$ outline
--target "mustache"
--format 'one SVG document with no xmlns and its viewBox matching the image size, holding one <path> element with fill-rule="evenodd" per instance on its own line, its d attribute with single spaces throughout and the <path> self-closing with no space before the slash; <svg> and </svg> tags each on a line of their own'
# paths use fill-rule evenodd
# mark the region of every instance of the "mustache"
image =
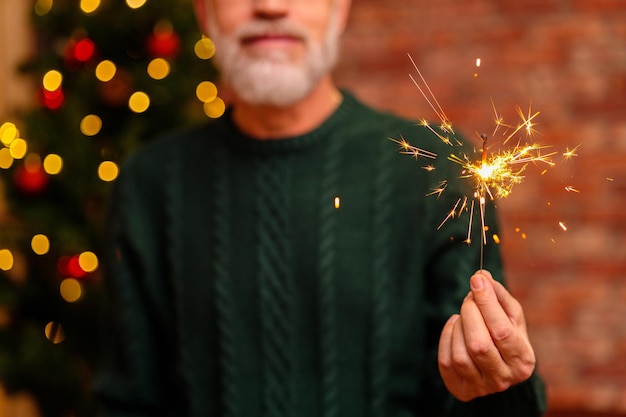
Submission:
<svg viewBox="0 0 626 417">
<path fill-rule="evenodd" d="M 288 20 L 267 21 L 261 20 L 253 20 L 240 28 L 234 33 L 234 37 L 242 41 L 254 38 L 268 36 L 282 36 L 296 38 L 304 41 L 308 43 L 309 37 L 309 33 L 302 27 Z"/>
</svg>

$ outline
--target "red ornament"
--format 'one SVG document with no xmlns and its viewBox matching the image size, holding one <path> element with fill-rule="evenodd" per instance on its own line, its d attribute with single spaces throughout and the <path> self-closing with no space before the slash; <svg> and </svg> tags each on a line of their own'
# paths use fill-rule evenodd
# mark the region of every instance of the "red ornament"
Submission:
<svg viewBox="0 0 626 417">
<path fill-rule="evenodd" d="M 70 277 L 78 279 L 85 278 L 90 274 L 88 272 L 84 271 L 80 265 L 79 259 L 79 255 L 72 255 L 70 256 L 63 256 L 58 260 L 57 264 L 57 268 L 60 274 L 64 277 Z"/>
<path fill-rule="evenodd" d="M 96 44 L 90 39 L 86 37 L 78 39 L 70 39 L 66 45 L 64 54 L 66 70 L 73 71 L 80 69 L 85 64 L 87 64 L 95 60 L 96 56 Z"/>
<path fill-rule="evenodd" d="M 87 62 L 92 59 L 95 53 L 95 46 L 94 42 L 87 38 L 83 38 L 74 44 L 73 52 L 73 57 L 78 61 L 83 62 Z"/>
<path fill-rule="evenodd" d="M 168 28 L 166 29 L 161 29 L 157 28 L 148 38 L 146 43 L 146 47 L 149 54 L 154 57 L 169 58 L 175 57 L 180 52 L 180 38 L 174 31 Z"/>
<path fill-rule="evenodd" d="M 46 107 L 51 110 L 57 110 L 63 105 L 65 98 L 63 91 L 61 87 L 54 91 L 49 91 L 42 87 L 39 92 L 40 103 Z"/>
<path fill-rule="evenodd" d="M 49 181 L 49 176 L 45 171 L 41 165 L 31 166 L 23 164 L 16 167 L 14 174 L 14 182 L 19 191 L 28 195 L 37 195 L 44 191 Z"/>
</svg>

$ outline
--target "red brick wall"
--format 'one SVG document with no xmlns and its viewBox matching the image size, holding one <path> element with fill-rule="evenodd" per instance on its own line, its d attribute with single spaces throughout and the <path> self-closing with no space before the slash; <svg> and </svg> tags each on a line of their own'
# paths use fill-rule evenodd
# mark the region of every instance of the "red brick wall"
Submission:
<svg viewBox="0 0 626 417">
<path fill-rule="evenodd" d="M 514 105 L 540 111 L 537 141 L 551 145 L 558 153 L 579 145 L 578 156 L 567 162 L 556 156 L 557 166 L 543 176 L 531 169 L 524 183 L 516 187 L 508 198 L 499 200 L 502 224 L 502 247 L 511 288 L 525 306 L 542 373 L 547 383 L 551 409 L 564 415 L 580 412 L 626 413 L 626 0 L 355 0 L 337 78 L 366 101 L 411 117 L 435 117 L 407 76 L 412 71 L 407 52 L 413 56 L 454 125 L 468 136 L 493 128 L 491 98 L 504 115 L 514 115 Z M 476 79 L 476 58 L 483 59 Z M 565 186 L 572 186 L 581 192 L 565 192 Z M 558 222 L 565 222 L 568 231 L 560 229 Z"/>
</svg>

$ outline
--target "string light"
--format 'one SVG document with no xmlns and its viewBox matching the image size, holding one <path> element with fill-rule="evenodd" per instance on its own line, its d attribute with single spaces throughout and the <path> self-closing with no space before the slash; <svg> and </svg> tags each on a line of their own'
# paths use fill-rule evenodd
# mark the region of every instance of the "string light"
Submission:
<svg viewBox="0 0 626 417">
<path fill-rule="evenodd" d="M 14 264 L 14 259 L 13 255 L 11 251 L 7 249 L 3 249 L 1 250 L 0 251 L 0 269 L 4 271 L 8 271 L 12 269 Z"/>
<path fill-rule="evenodd" d="M 55 70 L 51 70 L 45 73 L 42 80 L 43 87 L 46 91 L 53 92 L 61 88 L 63 79 L 63 75 L 59 71 Z"/>
<path fill-rule="evenodd" d="M 200 40 L 197 41 L 194 46 L 194 52 L 199 59 L 206 60 L 210 59 L 214 56 L 215 50 L 215 46 L 211 39 L 203 35 Z"/>
<path fill-rule="evenodd" d="M 149 108 L 150 104 L 150 99 L 148 95 L 144 92 L 139 91 L 132 94 L 130 98 L 128 103 L 129 107 L 133 112 L 138 113 L 143 113 Z"/>
<path fill-rule="evenodd" d="M 80 129 L 82 133 L 86 136 L 93 136 L 97 135 L 100 131 L 102 127 L 102 121 L 100 117 L 93 114 L 91 114 L 86 116 L 81 120 L 80 125 Z"/>
<path fill-rule="evenodd" d="M 55 154 L 49 154 L 44 158 L 43 165 L 45 172 L 50 175 L 56 175 L 60 173 L 63 167 L 63 160 L 59 155 Z"/>
<path fill-rule="evenodd" d="M 206 115 L 211 118 L 218 118 L 222 116 L 225 112 L 226 106 L 224 102 L 221 98 L 217 97 L 212 101 L 207 103 L 204 103 L 203 108 Z"/>
<path fill-rule="evenodd" d="M 95 73 L 97 79 L 103 82 L 107 82 L 111 80 L 115 75 L 117 70 L 116 66 L 112 61 L 108 60 L 104 60 L 99 63 L 96 68 Z"/>
<path fill-rule="evenodd" d="M 26 154 L 28 150 L 28 145 L 25 140 L 20 138 L 16 138 L 10 143 L 9 149 L 11 156 L 15 159 L 23 159 Z"/>
<path fill-rule="evenodd" d="M 36 234 L 31 240 L 31 247 L 34 253 L 38 255 L 44 255 L 48 253 L 50 248 L 50 242 L 47 236 L 43 234 Z"/>
<path fill-rule="evenodd" d="M 11 154 L 10 150 L 7 148 L 1 148 L 0 151 L 0 168 L 5 169 L 9 169 L 12 165 L 14 161 L 14 159 Z"/>
<path fill-rule="evenodd" d="M 218 90 L 215 84 L 209 81 L 204 81 L 197 85 L 196 91 L 196 95 L 199 100 L 204 103 L 209 103 L 216 99 L 218 92 Z"/>
<path fill-rule="evenodd" d="M 37 0 L 34 7 L 35 13 L 39 16 L 43 16 L 45 15 L 52 9 L 53 5 L 53 0 Z"/>
<path fill-rule="evenodd" d="M 63 328 L 61 324 L 57 322 L 50 322 L 46 324 L 44 329 L 44 333 L 47 340 L 48 340 L 54 344 L 59 344 L 65 340 L 65 333 Z"/>
<path fill-rule="evenodd" d="M 62 88 L 63 76 L 58 70 L 49 70 L 44 76 L 42 80 L 43 92 L 43 97 L 45 106 L 52 110 L 60 108 L 64 101 L 64 96 Z"/>
<path fill-rule="evenodd" d="M 146 0 L 126 0 L 126 5 L 132 9 L 137 9 L 143 6 L 146 2 Z"/>
<path fill-rule="evenodd" d="M 95 12 L 100 6 L 101 3 L 100 0 L 81 0 L 80 3 L 80 9 L 86 14 L 91 14 Z"/>
<path fill-rule="evenodd" d="M 79 255 L 78 260 L 79 265 L 84 272 L 90 273 L 94 272 L 98 267 L 99 264 L 97 256 L 93 252 L 85 251 Z"/>
<path fill-rule="evenodd" d="M 148 65 L 147 70 L 150 77 L 156 80 L 161 80 L 165 78 L 169 75 L 170 71 L 170 65 L 168 61 L 162 58 L 153 59 Z"/>
<path fill-rule="evenodd" d="M 99 165 L 98 170 L 98 175 L 100 179 L 106 182 L 110 182 L 116 179 L 119 173 L 119 168 L 114 162 L 110 161 L 104 161 Z"/>
<path fill-rule="evenodd" d="M 14 139 L 18 137 L 19 133 L 18 129 L 13 123 L 9 122 L 4 122 L 0 127 L 0 139 L 5 146 L 8 146 Z"/>
<path fill-rule="evenodd" d="M 61 282 L 60 287 L 60 293 L 62 298 L 67 302 L 72 303 L 77 301 L 81 298 L 82 294 L 82 287 L 79 281 L 75 278 L 66 278 Z"/>
</svg>

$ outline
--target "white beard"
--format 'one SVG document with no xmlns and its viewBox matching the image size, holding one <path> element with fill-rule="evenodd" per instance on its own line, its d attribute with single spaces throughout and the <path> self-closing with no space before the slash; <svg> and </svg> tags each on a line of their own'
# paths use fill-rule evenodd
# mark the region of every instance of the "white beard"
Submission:
<svg viewBox="0 0 626 417">
<path fill-rule="evenodd" d="M 339 31 L 337 22 L 336 11 L 333 11 L 328 24 L 328 29 L 322 42 L 312 41 L 309 34 L 299 27 L 284 21 L 271 22 L 255 21 L 231 35 L 222 34 L 213 18 L 209 18 L 211 39 L 216 46 L 215 62 L 225 80 L 232 88 L 238 97 L 249 104 L 283 107 L 288 106 L 302 99 L 311 92 L 323 76 L 333 68 L 337 60 L 339 45 Z M 286 51 L 272 50 L 253 55 L 243 52 L 240 41 L 243 37 L 267 32 L 284 33 L 296 36 L 304 40 L 305 56 L 301 62 L 294 62 Z"/>
</svg>

